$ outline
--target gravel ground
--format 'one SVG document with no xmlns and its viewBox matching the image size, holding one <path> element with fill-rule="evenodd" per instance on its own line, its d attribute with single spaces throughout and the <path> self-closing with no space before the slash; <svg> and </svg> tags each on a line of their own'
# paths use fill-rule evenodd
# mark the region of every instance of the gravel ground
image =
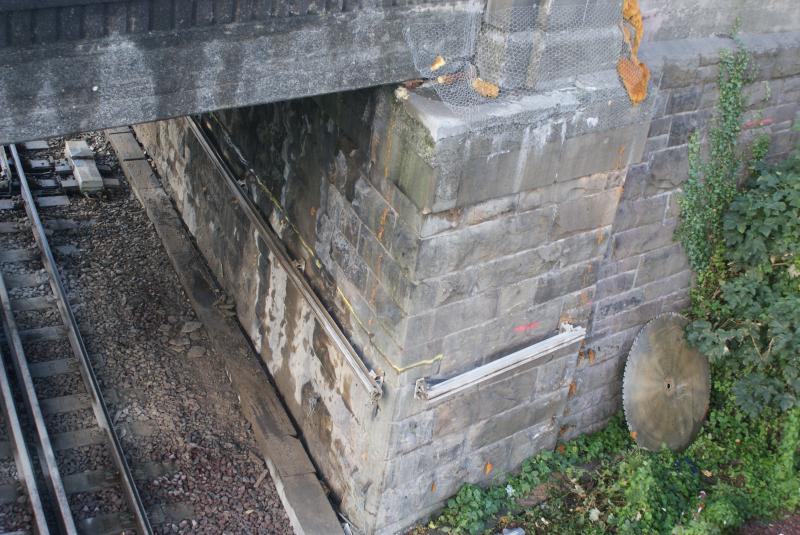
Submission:
<svg viewBox="0 0 800 535">
<path fill-rule="evenodd" d="M 766 523 L 760 522 L 752 522 L 745 525 L 739 532 L 742 535 L 800 535 L 800 515 L 795 514 L 779 521 L 774 521 Z"/>
<path fill-rule="evenodd" d="M 122 180 L 122 187 L 93 198 L 72 196 L 70 206 L 41 210 L 43 220 L 66 219 L 84 223 L 77 230 L 52 232 L 50 246 L 75 245 L 77 254 L 56 255 L 101 386 L 108 397 L 111 417 L 120 430 L 122 444 L 133 469 L 145 462 L 173 463 L 177 470 L 137 483 L 145 505 L 179 504 L 191 506 L 193 517 L 157 527 L 159 533 L 260 534 L 293 533 L 266 467 L 259 455 L 222 365 L 223 355 L 215 354 L 203 327 L 198 323 L 159 240 L 138 201 L 128 189 L 111 149 L 100 133 L 81 135 L 96 152 L 98 163 L 108 165 L 114 178 Z M 107 454 L 102 447 L 92 446 L 58 454 L 72 472 L 104 466 Z M 105 492 L 71 497 L 84 518 L 106 510 L 116 510 L 117 495 Z M 36 380 L 48 395 L 69 394 L 74 382 L 72 374 Z M 48 351 L 31 350 L 32 360 L 50 358 L 69 347 L 51 345 Z M 64 428 L 81 427 L 84 417 L 60 418 Z M 51 140 L 50 157 L 60 157 L 60 140 Z M 47 292 L 16 292 L 15 298 Z M 0 220 L 15 220 L 6 213 Z"/>
</svg>

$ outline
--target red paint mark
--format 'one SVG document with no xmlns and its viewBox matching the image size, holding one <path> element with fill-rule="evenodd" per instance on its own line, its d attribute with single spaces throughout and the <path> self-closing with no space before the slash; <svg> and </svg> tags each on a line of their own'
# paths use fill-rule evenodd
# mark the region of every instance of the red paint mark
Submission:
<svg viewBox="0 0 800 535">
<path fill-rule="evenodd" d="M 524 332 L 528 330 L 533 329 L 539 326 L 541 322 L 537 321 L 535 321 L 528 324 L 520 325 L 519 325 L 513 328 L 514 331 L 520 333 L 520 332 Z"/>
<path fill-rule="evenodd" d="M 774 118 L 769 117 L 762 119 L 754 119 L 746 122 L 742 127 L 744 130 L 749 129 L 757 127 L 761 127 L 770 125 L 774 123 Z"/>
</svg>

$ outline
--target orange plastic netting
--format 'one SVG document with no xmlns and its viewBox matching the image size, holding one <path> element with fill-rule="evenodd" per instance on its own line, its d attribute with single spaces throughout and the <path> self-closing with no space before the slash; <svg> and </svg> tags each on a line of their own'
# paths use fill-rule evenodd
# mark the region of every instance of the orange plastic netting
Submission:
<svg viewBox="0 0 800 535">
<path fill-rule="evenodd" d="M 643 25 L 641 11 L 637 0 L 624 0 L 623 9 L 623 21 L 621 25 L 624 40 L 629 50 L 629 57 L 621 57 L 617 64 L 617 71 L 632 102 L 637 105 L 646 99 L 648 83 L 650 78 L 650 72 L 646 65 L 638 60 L 638 51 L 643 35 Z"/>
</svg>

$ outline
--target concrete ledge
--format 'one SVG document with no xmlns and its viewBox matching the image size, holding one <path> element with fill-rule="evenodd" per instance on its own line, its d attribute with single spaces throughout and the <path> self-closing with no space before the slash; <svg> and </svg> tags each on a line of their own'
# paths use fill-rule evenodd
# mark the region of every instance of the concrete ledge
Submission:
<svg viewBox="0 0 800 535">
<path fill-rule="evenodd" d="M 239 396 L 243 413 L 253 429 L 257 445 L 264 456 L 286 512 L 296 533 L 309 535 L 342 533 L 342 529 L 309 457 L 298 438 L 298 433 L 240 327 L 230 315 L 225 314 L 216 306 L 222 293 L 165 192 L 159 185 L 154 172 L 144 173 L 142 164 L 149 166 L 144 159 L 126 159 L 119 162 L 132 189 L 152 221 L 195 312 L 208 331 L 216 352 L 226 357 L 225 365 L 235 389 Z M 126 150 L 130 155 L 132 146 L 124 134 L 106 133 L 115 150 Z"/>
</svg>

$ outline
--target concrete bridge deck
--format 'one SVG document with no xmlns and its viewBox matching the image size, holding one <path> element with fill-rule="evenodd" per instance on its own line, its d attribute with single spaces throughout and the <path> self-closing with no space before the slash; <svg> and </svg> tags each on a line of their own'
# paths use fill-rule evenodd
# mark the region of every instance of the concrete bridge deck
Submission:
<svg viewBox="0 0 800 535">
<path fill-rule="evenodd" d="M 397 82 L 416 76 L 402 29 L 416 22 L 457 17 L 468 10 L 468 2 L 371 0 L 61 0 L 0 0 L 0 108 L 0 143 L 36 139 L 65 133 L 144 122 L 189 114 Z"/>
</svg>

